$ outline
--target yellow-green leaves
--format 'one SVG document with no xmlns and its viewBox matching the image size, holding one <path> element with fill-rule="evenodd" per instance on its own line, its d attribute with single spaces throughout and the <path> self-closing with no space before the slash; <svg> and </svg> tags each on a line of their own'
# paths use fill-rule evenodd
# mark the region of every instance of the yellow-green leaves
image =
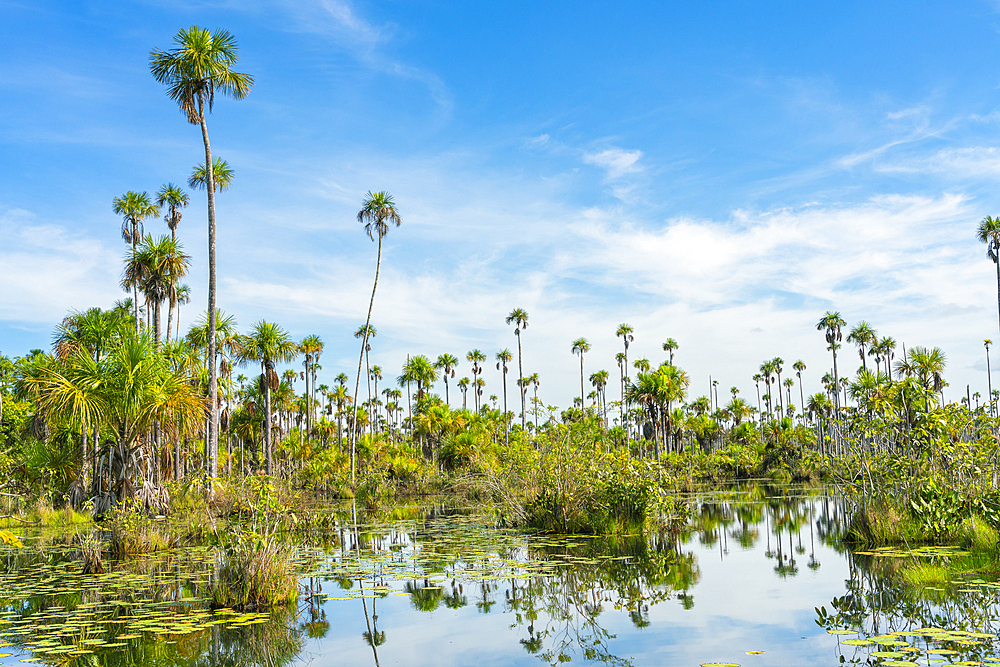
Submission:
<svg viewBox="0 0 1000 667">
<path fill-rule="evenodd" d="M 23 545 L 19 538 L 12 533 L 6 530 L 0 529 L 0 541 L 14 547 L 22 549 Z"/>
</svg>

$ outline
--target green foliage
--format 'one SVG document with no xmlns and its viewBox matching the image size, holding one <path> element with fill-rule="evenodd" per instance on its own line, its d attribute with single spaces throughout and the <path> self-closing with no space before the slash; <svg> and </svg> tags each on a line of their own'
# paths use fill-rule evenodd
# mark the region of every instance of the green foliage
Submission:
<svg viewBox="0 0 1000 667">
<path fill-rule="evenodd" d="M 153 520 L 137 501 L 126 501 L 111 509 L 104 517 L 104 526 L 108 532 L 107 539 L 108 549 L 114 557 L 119 558 L 156 551 L 169 547 L 169 541 L 155 528 Z"/>
<path fill-rule="evenodd" d="M 293 571 L 291 547 L 281 541 L 279 529 L 287 519 L 292 508 L 281 496 L 274 479 L 260 474 L 245 479 L 239 495 L 243 520 L 228 531 L 220 553 L 221 566 L 212 593 L 214 606 L 244 609 L 261 609 L 282 605 L 298 599 L 297 581 Z"/>
</svg>

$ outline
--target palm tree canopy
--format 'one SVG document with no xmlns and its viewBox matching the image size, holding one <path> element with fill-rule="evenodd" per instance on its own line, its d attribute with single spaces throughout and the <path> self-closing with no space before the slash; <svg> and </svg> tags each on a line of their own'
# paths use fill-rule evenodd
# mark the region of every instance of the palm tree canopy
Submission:
<svg viewBox="0 0 1000 667">
<path fill-rule="evenodd" d="M 123 218 L 121 231 L 122 237 L 127 243 L 137 244 L 143 235 L 142 221 L 159 215 L 159 208 L 151 200 L 147 192 L 140 192 L 128 191 L 123 196 L 113 198 L 113 212 Z"/>
<path fill-rule="evenodd" d="M 526 328 L 528 325 L 528 312 L 521 308 L 514 308 L 511 312 L 505 319 L 505 323 L 508 324 L 514 323 L 517 331 Z"/>
<path fill-rule="evenodd" d="M 292 362 L 300 352 L 298 346 L 286 331 L 278 325 L 262 320 L 254 325 L 250 333 L 240 338 L 240 347 L 236 360 L 242 365 L 252 362 L 259 362 L 269 369 L 273 367 L 274 362 Z"/>
<path fill-rule="evenodd" d="M 255 81 L 251 75 L 232 71 L 238 60 L 238 45 L 234 37 L 226 30 L 218 29 L 214 32 L 195 26 L 177 31 L 174 37 L 175 48 L 168 51 L 153 49 L 150 53 L 150 71 L 158 82 L 166 85 L 168 96 L 178 104 L 190 123 L 197 124 L 202 120 L 203 104 L 212 110 L 216 91 L 237 99 L 244 99 Z"/>
<path fill-rule="evenodd" d="M 455 356 L 445 353 L 438 356 L 438 357 L 434 364 L 436 368 L 442 371 L 445 377 L 449 376 L 454 377 L 459 360 Z"/>
<path fill-rule="evenodd" d="M 395 203 L 392 196 L 386 192 L 379 192 L 373 193 L 369 191 L 366 195 L 361 208 L 357 215 L 358 221 L 364 224 L 366 232 L 374 242 L 377 233 L 379 241 L 387 235 L 391 223 L 397 227 L 401 226 L 401 219 L 395 207 Z"/>
<path fill-rule="evenodd" d="M 224 192 L 230 188 L 234 179 L 234 172 L 228 162 L 218 157 L 214 157 L 212 161 L 212 172 L 213 180 L 216 192 Z M 190 187 L 203 190 L 207 188 L 208 175 L 204 163 L 199 163 L 194 169 L 188 181 Z"/>
<path fill-rule="evenodd" d="M 582 354 L 590 350 L 590 345 L 586 338 L 580 338 L 573 341 L 571 350 L 575 354 Z"/>
<path fill-rule="evenodd" d="M 175 231 L 182 219 L 182 215 L 180 209 L 187 207 L 190 201 L 189 196 L 178 186 L 172 183 L 168 183 L 163 185 L 157 193 L 156 204 L 158 206 L 167 208 L 167 213 L 163 216 L 170 230 Z"/>
<path fill-rule="evenodd" d="M 995 218 L 991 216 L 986 216 L 979 224 L 977 228 L 977 238 L 983 243 L 987 244 L 987 251 L 988 255 L 994 262 L 998 262 L 998 251 L 1000 251 L 1000 218 Z"/>
</svg>

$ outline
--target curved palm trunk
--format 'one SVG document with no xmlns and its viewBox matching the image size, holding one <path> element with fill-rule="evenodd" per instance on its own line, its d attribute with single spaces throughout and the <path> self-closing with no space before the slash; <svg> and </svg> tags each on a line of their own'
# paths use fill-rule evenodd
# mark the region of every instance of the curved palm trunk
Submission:
<svg viewBox="0 0 1000 667">
<path fill-rule="evenodd" d="M 356 388 L 354 394 L 353 410 L 354 418 L 351 424 L 350 443 L 351 477 L 352 485 L 356 481 L 356 446 L 357 424 L 357 400 L 360 387 L 360 377 L 365 357 L 370 322 L 380 269 L 382 238 L 379 234 L 376 272 L 364 332 L 356 380 Z"/>
<path fill-rule="evenodd" d="M 997 273 L 998 295 L 998 319 L 1000 319 L 1000 244 L 994 244 L 994 252 L 997 258 L 994 263 L 997 265 Z"/>
<path fill-rule="evenodd" d="M 216 250 L 215 183 L 210 142 L 205 118 L 203 98 L 198 97 L 199 119 L 205 151 L 206 179 L 206 187 L 208 207 L 208 261 L 209 265 L 208 310 L 209 405 L 208 446 L 206 454 L 209 461 L 209 476 L 213 479 L 216 475 L 219 413 L 218 408 L 218 384 L 216 360 Z M 270 474 L 270 451 L 268 451 L 268 474 Z"/>
</svg>

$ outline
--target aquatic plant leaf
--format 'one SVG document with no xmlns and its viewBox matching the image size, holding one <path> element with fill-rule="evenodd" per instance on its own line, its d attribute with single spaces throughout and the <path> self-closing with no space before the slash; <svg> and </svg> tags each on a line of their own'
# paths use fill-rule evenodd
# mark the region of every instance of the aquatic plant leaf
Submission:
<svg viewBox="0 0 1000 667">
<path fill-rule="evenodd" d="M 8 545 L 19 549 L 23 548 L 23 544 L 19 538 L 9 531 L 0 528 L 0 541 Z"/>
</svg>

